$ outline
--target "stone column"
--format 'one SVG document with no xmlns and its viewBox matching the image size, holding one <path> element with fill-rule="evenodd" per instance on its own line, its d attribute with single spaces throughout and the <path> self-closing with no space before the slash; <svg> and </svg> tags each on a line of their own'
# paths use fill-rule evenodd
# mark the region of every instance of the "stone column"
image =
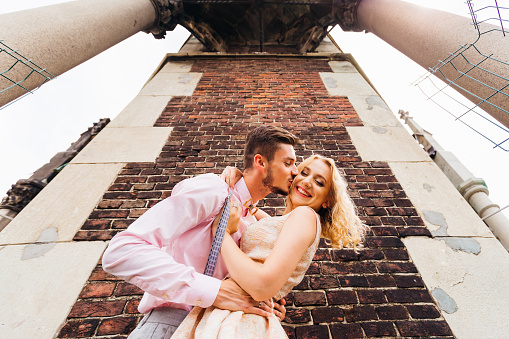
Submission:
<svg viewBox="0 0 509 339">
<path fill-rule="evenodd" d="M 176 22 L 175 17 L 181 7 L 177 7 L 174 0 L 81 0 L 7 14 L 0 16 L 0 41 L 52 75 L 57 76 L 89 59 L 142 30 L 151 30 L 157 38 L 163 37 L 166 30 L 175 28 Z M 21 62 L 17 62 L 6 52 L 0 52 L 0 73 L 17 82 L 26 78 L 22 85 L 29 90 L 39 87 L 45 79 L 36 73 L 29 74 L 32 70 Z M 26 91 L 17 85 L 0 93 L 0 107 L 26 93 Z M 12 86 L 12 82 L 0 76 L 0 91 Z"/>
<path fill-rule="evenodd" d="M 426 69 L 433 67 L 459 49 L 461 45 L 468 45 L 473 43 L 482 53 L 490 55 L 498 60 L 509 61 L 509 38 L 504 38 L 501 32 L 497 31 L 485 34 L 476 42 L 478 34 L 472 23 L 472 19 L 436 10 L 429 9 L 399 0 L 361 0 L 357 10 L 357 20 L 358 28 L 371 32 L 388 43 Z M 491 74 L 474 69 L 469 71 L 472 67 L 461 56 L 453 61 L 459 70 L 496 89 L 506 86 L 509 82 Z M 486 98 L 492 95 L 495 91 L 467 77 L 463 76 L 455 82 L 469 91 L 482 98 Z M 491 105 L 485 103 L 480 106 L 506 127 L 509 127 L 509 115 Z M 509 79 L 509 67 L 493 61 L 487 60 L 478 65 Z M 492 103 L 509 111 L 509 101 L 507 96 L 499 93 L 488 99 Z M 473 48 L 469 48 L 465 55 L 471 63 L 476 64 L 480 62 L 485 58 Z M 451 65 L 440 68 L 448 79 L 456 79 L 460 75 Z M 467 94 L 466 97 L 477 105 L 482 100 Z M 484 24 L 485 32 L 490 25 Z M 502 90 L 508 95 L 509 88 Z M 439 78 L 443 78 L 440 74 L 436 73 Z M 501 28 L 493 26 L 489 28 Z"/>
</svg>

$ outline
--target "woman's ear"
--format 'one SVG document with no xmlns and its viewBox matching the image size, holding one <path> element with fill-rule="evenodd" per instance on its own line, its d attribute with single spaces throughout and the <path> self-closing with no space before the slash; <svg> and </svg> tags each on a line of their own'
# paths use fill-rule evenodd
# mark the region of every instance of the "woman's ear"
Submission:
<svg viewBox="0 0 509 339">
<path fill-rule="evenodd" d="M 322 202 L 322 206 L 325 210 L 328 206 L 329 208 L 329 202 L 324 202 L 323 204 Z"/>
</svg>

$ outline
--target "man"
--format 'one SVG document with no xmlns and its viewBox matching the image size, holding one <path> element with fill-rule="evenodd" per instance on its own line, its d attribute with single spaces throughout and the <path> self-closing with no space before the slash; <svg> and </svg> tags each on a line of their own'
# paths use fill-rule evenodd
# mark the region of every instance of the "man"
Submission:
<svg viewBox="0 0 509 339">
<path fill-rule="evenodd" d="M 212 278 L 203 274 L 212 241 L 211 225 L 221 210 L 228 195 L 228 186 L 218 175 L 204 174 L 183 181 L 175 186 L 171 196 L 152 207 L 125 230 L 114 237 L 103 255 L 103 270 L 120 277 L 146 291 L 139 305 L 139 311 L 147 314 L 129 338 L 146 337 L 147 333 L 154 334 L 153 338 L 170 337 L 193 306 L 207 307 L 213 305 L 220 308 L 266 316 L 272 311 L 282 320 L 286 311 L 282 305 L 274 305 L 269 301 L 261 303 L 255 301 L 231 280 L 223 280 L 228 271 L 220 255 Z M 283 129 L 271 126 L 259 126 L 247 135 L 244 153 L 244 168 L 243 177 L 232 190 L 232 208 L 244 208 L 239 229 L 232 237 L 238 243 L 242 233 L 248 225 L 256 221 L 254 215 L 256 202 L 270 193 L 287 194 L 297 172 L 294 146 L 298 143 L 297 137 Z"/>
</svg>

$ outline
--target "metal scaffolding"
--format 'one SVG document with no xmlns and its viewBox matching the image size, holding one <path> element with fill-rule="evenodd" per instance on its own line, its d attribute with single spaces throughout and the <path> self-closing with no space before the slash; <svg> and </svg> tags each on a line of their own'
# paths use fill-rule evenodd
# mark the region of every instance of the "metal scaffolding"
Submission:
<svg viewBox="0 0 509 339">
<path fill-rule="evenodd" d="M 496 95 L 505 97 L 504 101 L 509 99 L 509 78 L 502 76 L 496 71 L 502 68 L 507 69 L 509 65 L 508 61 L 495 58 L 489 51 L 481 51 L 475 44 L 486 34 L 500 34 L 500 38 L 505 38 L 508 32 L 507 27 L 509 27 L 508 20 L 504 18 L 509 16 L 509 8 L 499 6 L 497 0 L 493 0 L 493 4 L 475 9 L 473 0 L 467 1 L 474 28 L 478 32 L 476 41 L 461 46 L 446 58 L 430 69 L 428 73 L 421 77 L 414 83 L 428 99 L 436 104 L 454 117 L 456 121 L 461 122 L 493 144 L 493 148 L 498 148 L 505 151 L 509 151 L 509 130 L 481 109 L 480 105 L 488 105 L 505 114 L 509 114 L 507 110 L 493 103 L 489 100 Z M 489 89 L 490 95 L 481 97 L 459 85 L 457 81 L 467 78 Z M 479 73 L 487 73 L 501 81 L 503 85 L 495 87 L 479 80 Z M 476 98 L 477 103 L 473 106 L 456 93 Z M 455 70 L 456 77 L 447 76 L 442 70 L 446 67 Z M 444 79 L 444 83 L 440 83 L 431 75 L 436 75 Z M 467 67 L 458 67 L 457 64 L 468 65 Z M 457 91 L 450 91 L 451 87 Z"/>
</svg>

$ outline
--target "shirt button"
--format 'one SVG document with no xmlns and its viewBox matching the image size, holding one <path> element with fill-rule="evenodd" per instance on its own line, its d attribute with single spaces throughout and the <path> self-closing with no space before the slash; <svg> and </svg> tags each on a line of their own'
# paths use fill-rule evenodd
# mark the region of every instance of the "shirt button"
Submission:
<svg viewBox="0 0 509 339">
<path fill-rule="evenodd" d="M 202 302 L 201 300 L 197 300 L 196 305 L 199 306 L 203 303 Z"/>
</svg>

